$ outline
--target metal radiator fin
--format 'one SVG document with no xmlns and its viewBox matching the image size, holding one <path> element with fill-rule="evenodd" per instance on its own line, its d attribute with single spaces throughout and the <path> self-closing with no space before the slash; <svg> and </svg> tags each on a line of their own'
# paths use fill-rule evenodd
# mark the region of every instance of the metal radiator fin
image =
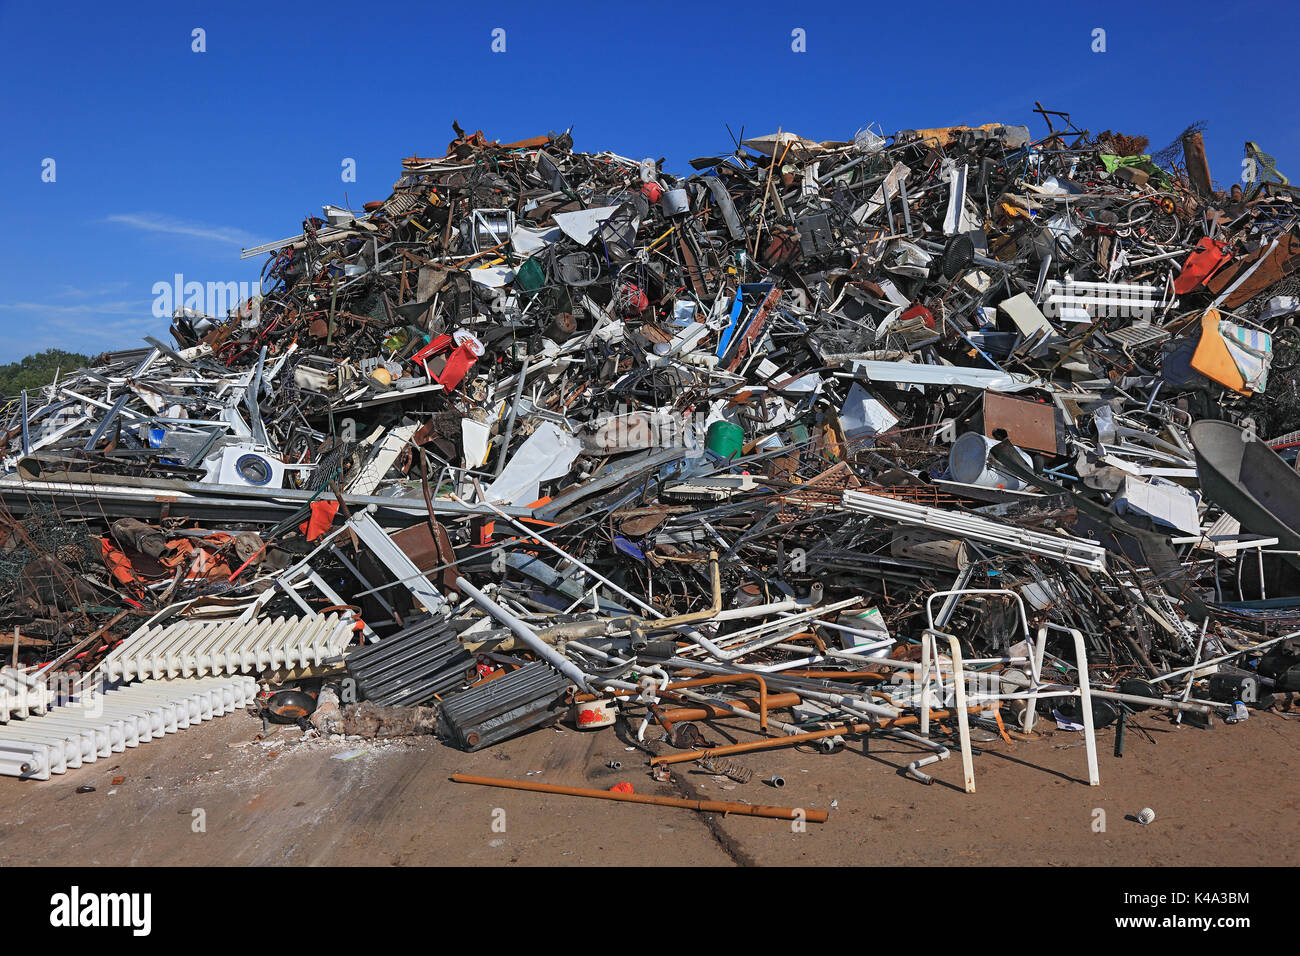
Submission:
<svg viewBox="0 0 1300 956">
<path fill-rule="evenodd" d="M 257 698 L 258 682 L 249 676 L 167 680 L 149 680 L 100 693 L 84 695 L 78 702 L 59 705 L 46 712 L 0 726 L 0 775 L 42 780 L 125 750 L 247 706 Z"/>
</svg>

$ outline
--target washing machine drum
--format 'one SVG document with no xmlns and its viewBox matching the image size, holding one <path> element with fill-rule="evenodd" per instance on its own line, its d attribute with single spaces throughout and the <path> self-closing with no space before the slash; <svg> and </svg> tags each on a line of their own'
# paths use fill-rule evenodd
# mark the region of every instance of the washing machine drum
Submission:
<svg viewBox="0 0 1300 956">
<path fill-rule="evenodd" d="M 235 470 L 244 481 L 253 486 L 263 486 L 269 484 L 274 476 L 274 470 L 271 463 L 265 457 L 252 453 L 245 453 L 237 458 L 235 465 Z"/>
</svg>

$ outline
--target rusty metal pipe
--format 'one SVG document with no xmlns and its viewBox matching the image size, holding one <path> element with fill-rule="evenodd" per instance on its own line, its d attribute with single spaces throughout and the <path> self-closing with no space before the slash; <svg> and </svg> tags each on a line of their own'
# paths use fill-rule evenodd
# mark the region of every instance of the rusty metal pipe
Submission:
<svg viewBox="0 0 1300 956">
<path fill-rule="evenodd" d="M 887 675 L 873 671 L 846 671 L 824 670 L 787 670 L 781 672 L 782 676 L 800 677 L 810 679 L 843 679 L 862 680 L 866 679 L 887 680 Z"/>
<path fill-rule="evenodd" d="M 664 711 L 664 716 L 672 722 L 723 718 L 735 715 L 721 706 L 707 704 L 697 708 L 678 708 Z M 777 709 L 798 705 L 802 700 L 797 693 L 782 693 L 768 695 L 768 708 Z M 753 702 L 745 700 L 732 700 L 726 702 L 728 708 L 737 709 L 752 710 Z"/>
<path fill-rule="evenodd" d="M 703 812 L 719 812 L 786 820 L 804 820 L 817 823 L 825 823 L 829 814 L 825 811 L 800 809 L 717 801 L 695 800 L 631 793 L 623 793 L 594 789 L 563 786 L 460 774 L 453 774 L 451 779 L 455 782 L 560 795 L 577 796 L 625 802 L 691 809 Z"/>
<path fill-rule="evenodd" d="M 800 702 L 798 694 L 769 695 L 766 681 L 758 674 L 747 673 L 730 675 L 715 675 L 670 683 L 661 688 L 664 693 L 688 688 L 710 686 L 729 683 L 750 682 L 757 684 L 759 692 L 758 710 L 760 725 L 765 730 L 768 725 L 768 709 L 782 706 L 791 706 Z M 741 707 L 747 711 L 751 710 L 747 701 L 733 701 L 726 705 L 732 708 Z M 705 705 L 716 712 L 715 716 L 731 716 L 722 707 L 715 705 Z M 775 695 L 788 702 L 784 704 L 776 704 L 772 702 Z M 623 691 L 616 692 L 615 696 L 627 696 L 632 692 Z M 703 719 L 704 710 L 698 710 L 700 717 L 677 719 Z M 590 699 L 595 699 L 595 695 L 581 695 Z M 693 713 L 698 709 L 691 708 Z"/>
<path fill-rule="evenodd" d="M 717 675 L 675 682 L 666 686 L 664 690 L 668 691 L 686 688 L 708 686 L 724 683 L 753 682 L 757 684 L 759 692 L 759 703 L 760 725 L 763 729 L 767 729 L 768 694 L 766 681 L 759 674 L 736 674 L 734 675 Z"/>
<path fill-rule="evenodd" d="M 861 733 L 876 729 L 883 729 L 919 723 L 919 716 L 904 716 L 881 722 L 871 722 L 842 725 L 822 730 L 702 750 L 652 757 L 650 766 L 694 761 L 706 756 L 713 757 L 793 745 L 830 736 Z M 953 710 L 931 712 L 931 720 L 952 715 Z M 977 712 L 988 708 L 982 707 L 971 707 L 968 712 Z"/>
</svg>

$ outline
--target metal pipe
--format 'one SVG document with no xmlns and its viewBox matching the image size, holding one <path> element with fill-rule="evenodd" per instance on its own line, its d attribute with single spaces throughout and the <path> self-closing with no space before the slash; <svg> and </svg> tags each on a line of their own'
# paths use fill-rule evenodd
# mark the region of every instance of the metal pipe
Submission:
<svg viewBox="0 0 1300 956">
<path fill-rule="evenodd" d="M 887 732 L 888 735 L 913 742 L 930 748 L 935 751 L 932 755 L 921 758 L 908 764 L 904 772 L 926 785 L 930 785 L 934 782 L 931 776 L 921 772 L 919 768 L 947 759 L 950 755 L 950 751 L 938 743 L 909 732 L 895 729 Z"/>
<path fill-rule="evenodd" d="M 787 681 L 769 673 L 764 675 L 770 686 L 784 687 L 797 692 L 806 697 L 828 703 L 850 711 L 857 710 L 862 712 L 862 716 L 870 718 L 874 716 L 892 719 L 900 715 L 900 711 L 896 708 L 878 706 L 863 699 L 809 687 L 806 681 Z M 668 666 L 697 669 L 717 674 L 730 674 L 739 672 L 728 670 L 721 665 L 678 658 L 674 658 L 667 662 Z"/>
<path fill-rule="evenodd" d="M 492 616 L 504 624 L 535 653 L 581 687 L 590 687 L 590 678 L 575 665 L 545 642 L 525 623 L 493 601 L 463 577 L 458 577 L 456 582 L 458 590 L 470 597 Z"/>
<path fill-rule="evenodd" d="M 1212 713 L 1217 707 L 1190 701 L 1186 702 L 1159 697 L 1151 697 L 1107 691 L 1090 688 L 1090 696 L 1142 706 L 1164 707 L 1169 709 L 1202 713 Z M 1037 685 L 1031 693 L 1027 694 L 972 695 L 972 699 L 983 701 L 1002 700 L 1035 700 L 1041 698 L 1064 696 L 1077 696 L 1078 690 L 1070 685 L 1052 684 Z M 1022 686 L 1031 686 L 1031 682 L 1004 672 L 998 676 L 1000 680 Z"/>
<path fill-rule="evenodd" d="M 791 725 L 782 721 L 770 719 L 767 714 L 768 707 L 764 706 L 761 716 L 753 713 L 748 708 L 730 707 L 726 704 L 712 701 L 702 695 L 696 694 L 684 688 L 691 686 L 692 681 L 670 684 L 666 678 L 661 691 L 671 691 L 684 698 L 701 703 L 706 706 L 728 711 L 728 715 L 761 721 L 763 727 L 773 724 L 784 733 L 794 732 L 795 728 Z M 586 653 L 593 654 L 618 665 L 631 665 L 633 661 L 621 659 L 594 648 L 572 642 L 572 646 Z M 750 678 L 762 679 L 760 675 L 751 675 L 746 673 L 737 675 L 727 674 L 719 675 L 718 683 Z M 617 687 L 621 690 L 635 692 L 640 690 L 639 685 L 600 680 L 605 686 Z M 766 699 L 766 681 L 761 686 L 763 699 Z"/>
<path fill-rule="evenodd" d="M 665 615 L 617 585 L 587 565 L 550 542 L 534 529 L 529 529 L 487 500 L 476 477 L 474 483 L 482 504 L 498 516 L 512 525 L 531 539 L 535 539 L 545 547 L 563 557 L 569 562 L 638 606 L 657 619 L 662 619 Z M 466 508 L 472 507 L 453 493 L 451 499 Z"/>
<path fill-rule="evenodd" d="M 959 640 L 956 636 L 947 635 L 949 641 L 950 657 L 953 669 L 955 701 L 959 727 L 959 739 L 962 758 L 965 787 L 967 793 L 975 793 L 975 785 L 969 731 L 969 720 L 963 672 L 962 653 Z M 1087 718 L 1089 736 L 1091 740 L 1091 718 L 1089 710 Z M 928 712 L 928 701 L 923 699 L 922 705 Z M 1085 705 L 1089 703 L 1084 690 Z"/>
<path fill-rule="evenodd" d="M 713 757 L 793 745 L 830 736 L 858 734 L 875 729 L 886 729 L 897 726 L 911 725 L 920 721 L 918 716 L 904 716 L 881 722 L 869 722 L 841 725 L 821 730 L 702 750 L 653 757 L 650 762 L 652 766 L 694 761 L 706 756 Z M 951 716 L 952 711 L 946 710 L 933 713 L 931 717 L 940 718 Z M 977 712 L 986 708 L 973 706 L 972 711 Z"/>
<path fill-rule="evenodd" d="M 1182 668 L 1151 679 L 1152 683 L 1164 682 L 1193 671 L 1216 664 L 1224 662 L 1235 657 L 1265 648 L 1300 635 L 1300 631 L 1296 631 L 1261 643 L 1200 662 L 1189 667 Z"/>
<path fill-rule="evenodd" d="M 498 459 L 495 475 L 499 478 L 506 463 L 506 458 L 512 438 L 516 422 L 518 405 L 521 399 L 529 366 L 531 356 L 525 356 L 521 369 L 506 426 L 505 434 Z"/>
<path fill-rule="evenodd" d="M 755 682 L 759 690 L 759 703 L 760 725 L 764 730 L 768 726 L 768 697 L 767 684 L 763 677 L 757 674 L 748 673 L 731 675 L 716 675 L 668 684 L 662 689 L 669 691 L 681 688 L 711 686 L 722 683 Z"/>
<path fill-rule="evenodd" d="M 458 774 L 453 774 L 451 779 L 455 782 L 560 795 L 577 796 L 626 802 L 692 809 L 702 812 L 714 812 L 790 820 L 805 820 L 818 823 L 826 822 L 828 815 L 826 811 L 788 808 L 718 801 L 696 800 L 564 786 Z"/>
<path fill-rule="evenodd" d="M 1192 688 L 1196 678 L 1196 670 L 1200 667 L 1199 663 L 1210 621 L 1208 613 L 1202 621 L 1191 669 L 1187 676 L 1187 681 L 1179 700 L 1185 702 L 1190 699 Z M 1175 716 L 1175 723 L 1181 723 L 1181 712 Z M 1263 585 L 1263 577 L 1261 568 L 1261 590 Z"/>
<path fill-rule="evenodd" d="M 664 717 L 671 722 L 691 721 L 723 718 L 734 715 L 726 708 L 751 710 L 754 704 L 750 701 L 739 699 L 725 701 L 726 707 L 710 704 L 695 708 L 677 708 L 664 711 Z M 768 707 L 775 709 L 794 706 L 802 702 L 802 698 L 796 692 L 769 694 Z"/>
<path fill-rule="evenodd" d="M 720 661 L 729 662 L 785 639 L 788 635 L 781 633 L 754 640 L 732 650 L 726 650 L 710 641 L 697 631 L 687 629 L 685 636 Z M 777 629 L 782 630 L 792 625 L 798 625 L 817 615 L 844 608 L 861 602 L 859 598 L 851 598 L 828 605 L 815 607 L 806 611 L 747 628 L 727 635 L 728 640 L 733 640 L 761 631 Z"/>
</svg>

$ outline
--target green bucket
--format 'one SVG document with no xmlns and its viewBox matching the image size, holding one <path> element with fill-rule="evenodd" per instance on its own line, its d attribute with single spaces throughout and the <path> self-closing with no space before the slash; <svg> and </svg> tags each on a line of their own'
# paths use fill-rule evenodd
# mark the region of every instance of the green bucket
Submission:
<svg viewBox="0 0 1300 956">
<path fill-rule="evenodd" d="M 741 427 L 730 422 L 719 420 L 709 426 L 706 433 L 706 449 L 719 457 L 729 460 L 741 452 L 744 441 L 744 433 Z"/>
</svg>

